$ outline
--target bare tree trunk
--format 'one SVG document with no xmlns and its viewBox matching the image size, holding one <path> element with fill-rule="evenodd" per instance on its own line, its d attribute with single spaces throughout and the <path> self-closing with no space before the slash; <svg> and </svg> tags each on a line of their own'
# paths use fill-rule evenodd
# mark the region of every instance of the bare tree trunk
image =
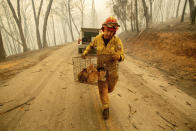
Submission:
<svg viewBox="0 0 196 131">
<path fill-rule="evenodd" d="M 30 42 L 30 49 L 35 49 L 33 48 L 34 42 L 32 38 L 32 34 L 30 32 L 28 27 L 27 26 L 27 31 L 29 36 Z"/>
<path fill-rule="evenodd" d="M 152 23 L 152 5 L 154 0 L 150 0 L 150 23 Z"/>
<path fill-rule="evenodd" d="M 126 20 L 126 19 L 122 21 L 122 22 L 124 26 L 125 31 L 127 31 Z"/>
<path fill-rule="evenodd" d="M 2 20 L 1 18 L 0 20 L 0 24 L 1 22 L 0 28 L 3 29 L 6 34 L 4 35 L 5 37 L 5 41 L 7 41 L 8 45 L 7 43 L 5 49 L 9 50 L 8 51 L 8 55 L 17 54 L 18 52 L 17 53 L 16 42 L 17 42 L 22 45 L 22 44 L 19 39 L 14 38 L 14 34 L 18 34 L 17 31 L 17 29 L 15 27 L 15 23 L 13 23 L 13 28 L 14 26 L 15 31 L 12 31 L 11 23 L 10 23 L 12 20 L 12 18 L 10 18 L 10 14 L 5 5 L 5 3 L 3 3 L 2 6 L 3 6 L 6 18 L 10 32 L 6 29 Z M 9 37 L 12 38 L 12 42 L 10 41 Z M 3 33 L 2 31 L 2 35 L 3 37 Z"/>
<path fill-rule="evenodd" d="M 195 10 L 195 5 L 194 0 L 189 0 L 190 13 L 190 17 L 191 23 L 193 26 L 195 23 L 195 16 L 196 18 Z"/>
<path fill-rule="evenodd" d="M 175 14 L 176 2 L 175 0 L 172 2 L 174 3 L 173 6 L 172 8 L 172 5 L 171 6 L 172 10 L 173 9 L 171 15 L 172 13 L 172 17 L 173 19 L 176 15 Z"/>
<path fill-rule="evenodd" d="M 131 27 L 132 33 L 134 30 L 134 29 L 133 25 L 134 27 L 133 22 L 133 4 L 131 0 L 131 17 L 130 15 L 131 23 Z"/>
<path fill-rule="evenodd" d="M 64 20 L 62 20 L 63 35 L 64 40 L 65 44 L 67 42 L 67 38 L 66 27 L 66 22 L 64 25 Z"/>
<path fill-rule="evenodd" d="M 136 28 L 138 34 L 139 32 L 139 26 L 138 17 L 138 13 L 137 0 L 135 0 L 135 5 L 136 17 Z"/>
<path fill-rule="evenodd" d="M 13 49 L 13 47 L 11 45 L 12 43 L 9 38 L 7 34 L 3 34 L 3 32 L 1 32 L 2 37 L 4 35 L 5 37 L 4 36 L 5 39 L 4 42 L 6 42 L 7 43 L 6 46 L 7 46 L 7 48 L 5 46 L 4 49 L 7 49 L 9 53 L 8 55 L 17 54 L 16 49 L 15 48 Z M 5 28 L 2 19 L 0 19 L 0 22 L 3 28 L 2 29 L 4 29 L 4 31 L 6 33 L 5 29 L 4 28 Z M 13 51 L 15 49 L 15 54 Z M 11 37 L 11 38 L 13 38 Z M 1 27 L 1 26 L 0 27 Z M 1 29 L 0 29 L 1 30 Z M 12 36 L 12 35 L 11 35 Z M 12 39 L 13 40 L 13 39 Z"/>
<path fill-rule="evenodd" d="M 170 19 L 169 18 L 171 7 L 171 1 L 164 2 L 166 3 L 165 13 L 166 11 L 165 15 L 166 13 L 166 20 Z M 159 5 L 159 8 L 161 12 L 162 17 L 163 17 L 162 8 L 163 8 L 162 5 L 162 0 Z M 173 2 L 173 1 L 172 0 L 172 2 Z M 163 20 L 162 21 L 163 23 Z"/>
<path fill-rule="evenodd" d="M 180 6 L 181 0 L 179 0 L 178 3 L 177 9 L 176 12 L 176 17 L 178 17 L 179 8 Z"/>
<path fill-rule="evenodd" d="M 68 6 L 69 18 L 69 22 L 70 30 L 72 41 L 74 41 L 74 38 L 72 28 L 71 15 L 70 4 L 70 0 L 68 0 Z M 83 16 L 82 15 L 82 17 L 83 17 Z"/>
<path fill-rule="evenodd" d="M 92 18 L 91 22 L 92 20 L 91 25 L 93 27 L 95 27 L 96 17 L 96 13 L 94 0 L 92 0 L 91 14 L 91 20 Z"/>
<path fill-rule="evenodd" d="M 6 7 L 5 4 L 2 4 L 4 9 L 4 11 L 6 15 L 6 20 L 8 24 L 9 29 L 12 33 L 12 29 L 9 16 L 10 16 L 9 10 L 8 12 Z M 11 43 L 12 43 L 14 47 L 14 53 L 13 52 L 12 50 L 12 54 L 18 54 L 17 53 L 17 52 L 15 44 L 16 44 L 14 38 L 13 37 L 15 36 L 11 35 L 12 42 L 8 42 Z M 3 22 L 4 21 L 0 20 L 1 23 L 4 28 Z M 7 34 L 6 36 L 8 37 Z M 10 38 L 5 38 L 8 39 Z"/>
<path fill-rule="evenodd" d="M 159 4 L 158 2 L 158 8 L 159 6 L 161 17 L 160 15 L 161 19 L 162 23 L 164 20 L 164 14 L 161 7 L 162 3 L 162 0 Z M 167 20 L 169 17 L 169 9 L 167 9 L 166 18 Z M 169 8 L 168 5 L 167 7 Z"/>
<path fill-rule="evenodd" d="M 8 51 L 7 57 L 8 56 L 14 54 L 12 50 L 11 49 L 10 44 L 5 44 L 4 47 L 4 49 Z M 5 40 L 3 41 L 7 43 L 9 43 L 9 41 L 8 38 L 9 39 L 7 34 L 5 32 L 4 34 L 5 30 L 4 32 L 2 31 L 1 30 L 2 39 L 4 35 Z M 6 41 L 7 39 L 7 42 Z"/>
<path fill-rule="evenodd" d="M 126 19 L 127 16 L 126 15 L 127 1 L 128 0 L 123 0 L 125 1 L 120 1 L 116 2 L 116 3 L 115 5 L 113 1 L 113 9 L 114 13 L 118 18 L 121 22 L 122 24 L 120 25 L 123 25 L 125 31 L 127 31 L 126 21 L 127 17 Z"/>
<path fill-rule="evenodd" d="M 148 8 L 146 4 L 146 1 L 144 0 L 142 0 L 144 10 L 144 14 L 146 21 L 146 28 L 150 27 L 149 26 L 149 17 Z"/>
<path fill-rule="evenodd" d="M 125 31 L 127 31 L 127 8 L 126 10 L 127 7 L 125 5 L 125 18 L 124 23 L 125 27 Z"/>
<path fill-rule="evenodd" d="M 136 22 L 136 16 L 135 13 L 133 17 L 134 19 L 133 23 L 134 21 L 134 31 L 138 30 L 137 29 Z"/>
<path fill-rule="evenodd" d="M 46 36 L 47 36 L 48 46 L 50 46 L 50 38 L 49 34 L 50 36 L 49 28 L 46 33 L 47 33 Z"/>
<path fill-rule="evenodd" d="M 47 9 L 44 20 L 43 31 L 43 47 L 47 47 L 48 46 L 46 38 L 47 24 L 48 19 L 50 12 L 53 1 L 54 0 L 50 0 L 48 5 Z"/>
<path fill-rule="evenodd" d="M 188 0 L 186 0 L 184 6 L 181 18 L 181 22 L 184 22 L 184 16 L 186 8 L 186 5 Z"/>
<path fill-rule="evenodd" d="M 63 35 L 64 41 L 66 44 L 67 40 L 67 26 L 66 28 L 67 21 L 67 17 L 63 17 L 62 16 L 61 24 L 62 22 L 63 31 Z M 64 7 L 62 3 L 61 5 L 61 11 L 63 15 L 64 16 L 66 15 L 64 11 L 65 9 L 67 12 L 67 6 L 68 5 L 64 4 L 65 5 Z M 66 7 L 66 9 L 63 8 Z"/>
<path fill-rule="evenodd" d="M 25 39 L 22 27 L 21 17 L 20 12 L 20 0 L 17 0 L 17 6 L 18 18 L 12 4 L 10 1 L 11 0 L 7 0 L 9 6 L 12 12 L 14 18 L 17 24 L 19 30 L 22 43 L 23 48 L 23 52 L 28 51 L 28 48 L 26 43 L 26 39 Z"/>
<path fill-rule="evenodd" d="M 8 57 L 10 55 L 16 54 L 18 53 L 14 53 L 12 49 L 13 49 L 10 44 L 6 44 L 5 46 L 7 46 L 3 48 L 8 50 L 8 55 L 7 53 Z M 5 38 L 9 43 L 9 40 L 7 40 L 7 36 L 5 34 Z M 3 38 L 3 34 L 2 32 L 2 36 Z"/>
<path fill-rule="evenodd" d="M 81 24 L 83 28 L 84 24 L 84 11 L 83 10 L 84 10 L 82 6 L 82 12 L 81 11 L 82 17 L 82 24 Z"/>
<path fill-rule="evenodd" d="M 78 27 L 77 27 L 73 18 L 71 14 L 71 18 L 74 25 L 79 36 L 79 32 Z"/>
<path fill-rule="evenodd" d="M 153 12 L 152 10 L 153 14 L 152 19 L 153 23 L 156 23 L 157 21 L 159 12 L 157 11 L 159 10 L 157 2 L 155 2 L 154 5 Z"/>
<path fill-rule="evenodd" d="M 7 48 L 5 47 L 3 48 L 8 50 L 8 55 L 15 54 L 17 53 L 15 47 L 13 50 L 13 48 L 11 45 L 12 43 L 9 38 L 7 34 L 4 33 L 3 35 L 3 32 L 1 32 L 2 37 L 5 36 L 4 38 L 5 38 L 4 42 L 8 44 L 6 44 Z M 12 47 L 12 49 L 10 48 Z M 0 28 L 0 30 L 1 30 L 1 29 Z M 13 40 L 13 39 L 12 38 L 12 40 Z M 16 52 L 13 52 L 14 51 Z"/>
<path fill-rule="evenodd" d="M 41 12 L 41 9 L 43 4 L 43 0 L 41 0 L 39 8 L 38 14 L 36 17 L 36 13 L 34 1 L 32 0 L 33 11 L 34 15 L 34 19 L 36 27 L 36 33 L 37 39 L 38 49 L 41 49 L 42 47 L 40 34 L 39 27 L 39 20 Z"/>
<path fill-rule="evenodd" d="M 59 30 L 58 30 L 59 42 L 60 40 L 59 44 L 62 44 L 62 40 L 61 33 L 60 31 L 62 30 Z M 59 23 L 58 28 L 59 29 L 60 29 L 60 25 L 61 26 Z"/>
<path fill-rule="evenodd" d="M 122 25 L 121 27 L 124 32 L 125 30 L 125 28 L 123 23 L 121 19 L 119 22 L 121 26 Z M 120 18 L 119 17 L 119 19 L 120 19 Z"/>
<path fill-rule="evenodd" d="M 3 43 L 2 35 L 1 34 L 1 29 L 0 32 L 0 61 L 1 61 L 6 58 L 6 55 Z"/>
<path fill-rule="evenodd" d="M 1 31 L 2 39 L 4 35 L 4 43 L 8 43 L 4 46 L 5 47 L 3 48 L 8 50 L 8 54 L 6 55 L 8 55 L 17 54 L 13 52 L 13 47 L 11 46 L 11 42 L 8 36 L 9 35 L 5 35 L 7 34 L 2 32 L 4 31 Z"/>
<path fill-rule="evenodd" d="M 8 35 L 20 44 L 22 45 L 22 44 L 18 39 L 14 38 L 12 34 L 7 31 L 5 27 L 0 25 L 0 28 L 4 30 Z"/>
<path fill-rule="evenodd" d="M 133 17 L 131 15 L 131 31 L 134 32 L 134 28 L 133 21 Z"/>
<path fill-rule="evenodd" d="M 53 35 L 55 47 L 57 45 L 56 41 L 56 37 L 54 24 L 54 19 L 52 15 L 52 19 L 53 31 Z"/>
<path fill-rule="evenodd" d="M 81 8 L 79 8 L 81 13 L 81 18 L 83 18 L 81 19 L 81 27 L 83 27 L 84 26 L 84 3 L 85 3 L 85 0 L 80 0 L 80 6 L 81 6 Z M 69 2 L 68 4 L 70 3 L 70 0 L 68 0 Z M 69 5 L 70 6 L 70 5 Z M 69 8 L 70 8 L 70 7 Z"/>
<path fill-rule="evenodd" d="M 16 36 L 16 41 L 18 41 L 18 42 L 22 47 L 22 43 L 21 40 L 18 39 L 18 36 L 20 39 L 20 34 L 17 28 L 17 25 L 14 19 L 10 18 L 10 20 L 13 30 L 13 32 L 11 32 L 12 34 L 11 33 L 12 37 Z M 18 46 L 18 44 L 14 44 L 15 48 L 17 52 L 18 53 L 19 53 Z M 8 35 L 9 35 L 9 34 L 8 33 Z M 14 43 L 15 43 L 15 42 L 14 41 Z"/>
</svg>

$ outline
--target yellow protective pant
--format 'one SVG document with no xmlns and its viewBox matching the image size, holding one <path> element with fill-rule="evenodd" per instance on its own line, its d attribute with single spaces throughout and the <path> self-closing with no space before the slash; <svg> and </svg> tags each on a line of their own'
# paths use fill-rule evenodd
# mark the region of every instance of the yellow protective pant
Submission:
<svg viewBox="0 0 196 131">
<path fill-rule="evenodd" d="M 111 71 L 113 72 L 108 71 L 106 76 L 106 80 L 104 81 L 98 81 L 98 85 L 100 97 L 103 107 L 103 109 L 109 108 L 109 98 L 108 93 L 111 93 L 113 91 L 118 80 L 118 75 L 117 71 Z"/>
</svg>

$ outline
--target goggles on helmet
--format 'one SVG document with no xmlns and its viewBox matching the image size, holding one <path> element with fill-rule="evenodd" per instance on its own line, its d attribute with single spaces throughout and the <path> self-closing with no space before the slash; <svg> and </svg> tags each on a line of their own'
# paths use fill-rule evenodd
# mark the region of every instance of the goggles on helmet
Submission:
<svg viewBox="0 0 196 131">
<path fill-rule="evenodd" d="M 108 24 L 104 23 L 103 26 L 106 26 L 110 28 L 117 28 L 121 26 L 117 24 L 119 23 L 106 23 Z"/>
</svg>

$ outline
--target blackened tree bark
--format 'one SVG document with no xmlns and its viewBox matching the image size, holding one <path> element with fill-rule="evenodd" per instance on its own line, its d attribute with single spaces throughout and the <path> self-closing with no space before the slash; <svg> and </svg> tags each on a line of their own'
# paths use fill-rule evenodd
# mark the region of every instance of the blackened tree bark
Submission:
<svg viewBox="0 0 196 131">
<path fill-rule="evenodd" d="M 1 61 L 6 58 L 6 53 L 4 48 L 3 41 L 1 33 L 1 29 L 0 32 L 0 61 Z"/>
<path fill-rule="evenodd" d="M 136 18 L 136 29 L 139 34 L 139 28 L 138 15 L 138 9 L 137 0 L 135 0 L 135 6 Z"/>
<path fill-rule="evenodd" d="M 184 6 L 181 18 L 181 22 L 184 22 L 184 16 L 186 8 L 187 2 L 189 0 L 186 0 Z"/>
<path fill-rule="evenodd" d="M 36 32 L 37 40 L 38 48 L 41 49 L 42 47 L 40 34 L 39 27 L 39 20 L 41 12 L 41 9 L 43 4 L 43 0 L 41 0 L 39 8 L 38 15 L 36 15 L 35 4 L 34 5 L 34 0 L 32 0 L 33 11 L 34 15 L 34 19 L 36 27 Z"/>
<path fill-rule="evenodd" d="M 195 25 L 195 16 L 196 18 L 195 9 L 195 5 L 194 0 L 189 0 L 190 14 L 190 18 L 192 26 L 194 23 Z"/>
<path fill-rule="evenodd" d="M 26 40 L 24 36 L 22 25 L 22 23 L 20 11 L 20 0 L 17 0 L 17 8 L 18 18 L 12 4 L 10 0 L 7 0 L 7 2 L 10 8 L 14 18 L 18 27 L 18 31 L 19 30 L 22 43 L 23 48 L 23 52 L 28 51 L 28 46 L 27 48 Z"/>
<path fill-rule="evenodd" d="M 53 1 L 54 0 L 50 0 L 47 8 L 44 20 L 43 31 L 43 47 L 47 47 L 48 46 L 46 37 L 47 25 L 48 19 L 50 12 Z"/>
<path fill-rule="evenodd" d="M 144 14 L 146 21 L 146 28 L 150 27 L 149 26 L 149 17 L 148 8 L 146 4 L 146 1 L 144 0 L 142 0 L 144 10 Z"/>
<path fill-rule="evenodd" d="M 180 6 L 181 0 L 179 0 L 178 3 L 177 9 L 176 12 L 176 17 L 178 17 L 179 8 Z"/>
</svg>

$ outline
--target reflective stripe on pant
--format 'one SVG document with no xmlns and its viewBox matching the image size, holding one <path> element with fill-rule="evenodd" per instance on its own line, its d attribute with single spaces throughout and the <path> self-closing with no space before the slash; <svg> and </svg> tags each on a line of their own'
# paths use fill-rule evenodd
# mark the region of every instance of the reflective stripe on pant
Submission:
<svg viewBox="0 0 196 131">
<path fill-rule="evenodd" d="M 111 93 L 113 91 L 118 80 L 118 75 L 117 71 L 111 71 L 113 72 L 108 72 L 107 76 L 106 77 L 106 81 L 98 81 L 99 92 L 101 101 L 104 109 L 109 107 L 109 98 L 108 93 Z"/>
</svg>

